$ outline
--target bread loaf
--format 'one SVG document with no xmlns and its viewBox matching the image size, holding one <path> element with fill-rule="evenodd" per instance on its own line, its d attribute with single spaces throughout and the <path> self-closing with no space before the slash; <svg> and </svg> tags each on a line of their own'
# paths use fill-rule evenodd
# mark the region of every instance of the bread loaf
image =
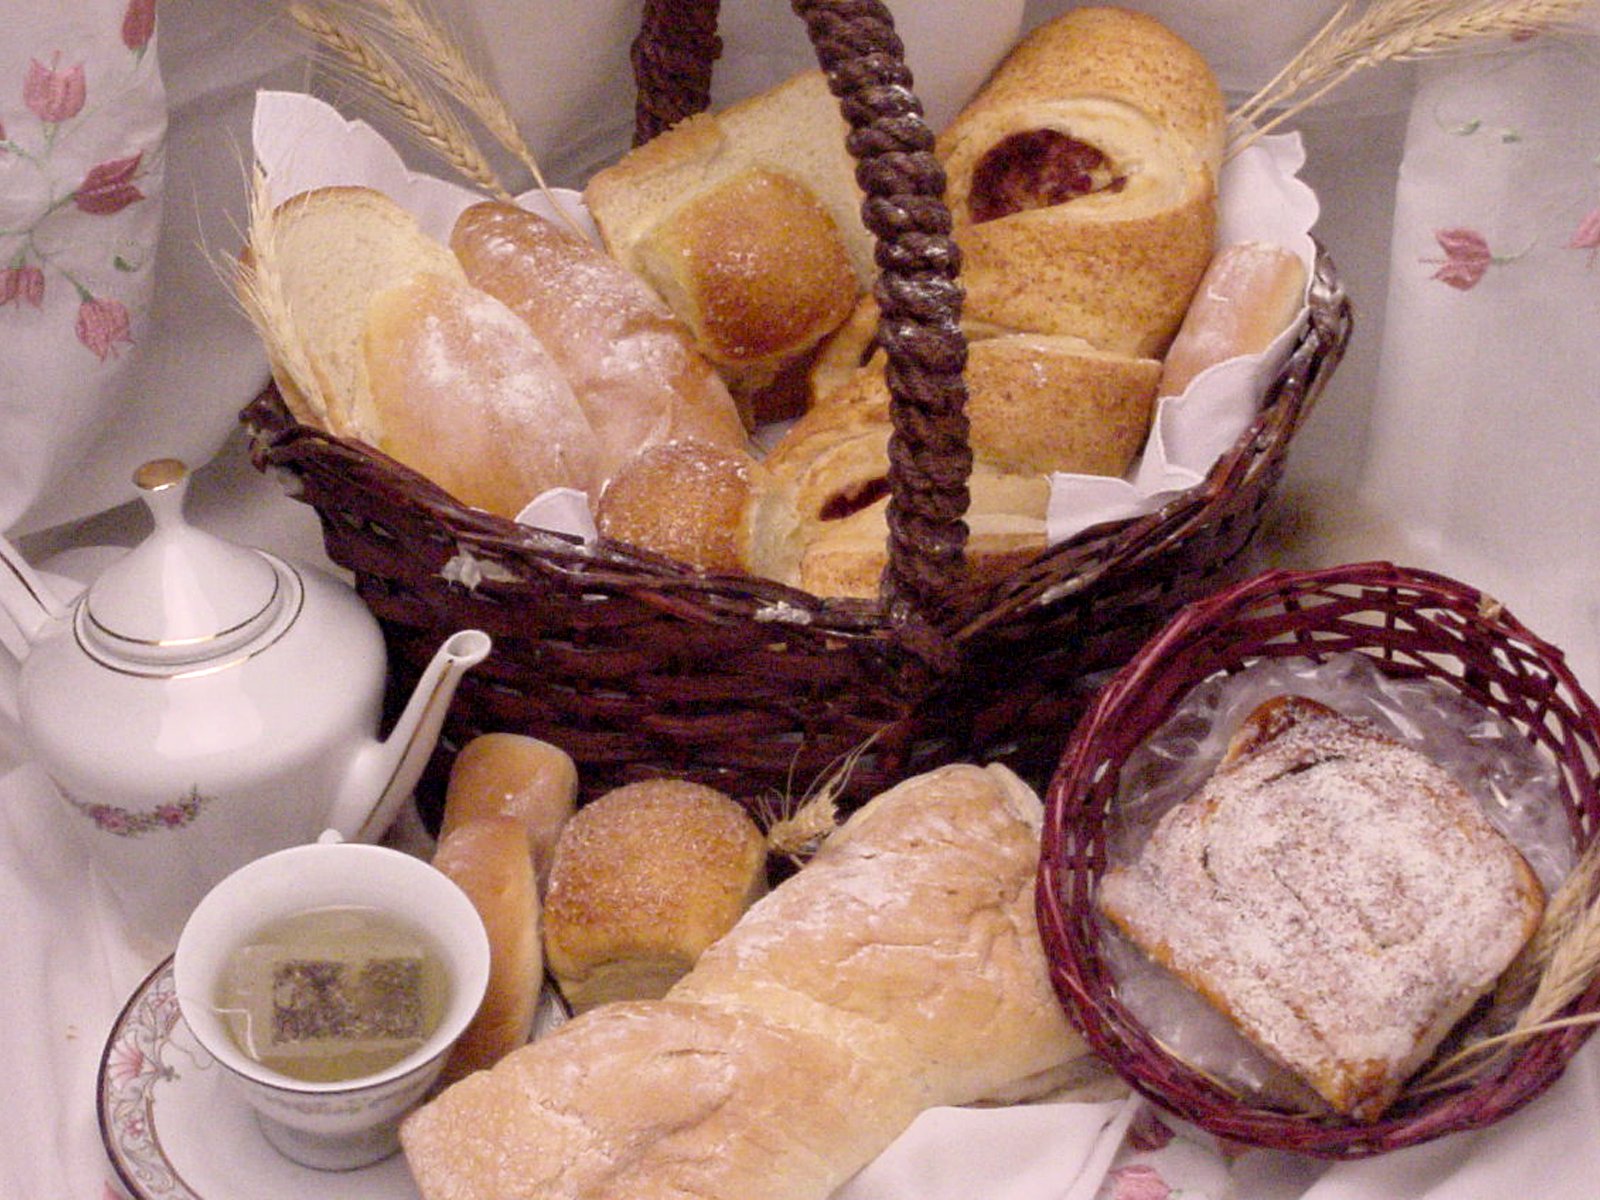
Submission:
<svg viewBox="0 0 1600 1200">
<path fill-rule="evenodd" d="M 1266 242 L 1240 242 L 1223 247 L 1210 262 L 1177 334 L 1164 358 L 1157 396 L 1180 395 L 1197 375 L 1213 365 L 1242 355 L 1262 353 L 1291 323 L 1304 305 L 1307 278 L 1301 258 L 1286 249 Z"/>
<path fill-rule="evenodd" d="M 1197 52 L 1155 19 L 1126 9 L 1077 8 L 1039 26 L 1016 46 L 938 140 L 936 151 L 947 172 L 947 199 L 962 260 L 966 318 L 1001 329 L 1078 336 L 1102 350 L 1143 358 L 1160 357 L 1173 336 L 1214 249 L 1217 180 L 1225 130 L 1224 98 L 1211 70 Z"/>
<path fill-rule="evenodd" d="M 549 970 L 575 1013 L 620 999 L 658 999 L 692 967 L 703 950 L 730 929 L 766 886 L 765 839 L 745 809 L 720 791 L 684 780 L 656 779 L 620 786 L 584 806 L 565 826 L 557 844 L 547 897 L 545 941 Z"/>
<path fill-rule="evenodd" d="M 1144 442 L 1161 364 L 1097 351 L 1074 338 L 1014 335 L 975 341 L 970 345 L 966 376 L 973 469 L 969 478 L 968 559 L 979 578 L 998 577 L 1045 549 L 1049 474 L 1056 471 L 1122 475 Z M 752 572 L 821 594 L 873 598 L 886 560 L 889 421 L 889 397 L 881 361 L 856 370 L 787 431 L 754 478 L 746 535 L 746 558 Z"/>
<path fill-rule="evenodd" d="M 440 1077 L 445 1084 L 492 1065 L 529 1039 L 543 982 L 543 965 L 539 898 L 524 826 L 512 817 L 486 816 L 459 823 L 440 839 L 432 864 L 457 884 L 468 897 L 485 925 L 490 947 L 489 978 L 485 995 L 475 1016 L 452 1049 Z"/>
<path fill-rule="evenodd" d="M 536 1197 L 735 1200 L 822 1200 L 887 1146 L 925 1107 L 978 1101 L 1092 1062 L 1052 992 L 1035 922 L 1033 896 L 1041 812 L 1037 797 L 1004 767 L 952 766 L 910 780 L 866 804 L 827 840 L 811 862 L 757 904 L 662 1001 L 611 1004 L 585 1014 L 436 1098 L 411 1116 L 401 1130 L 407 1161 L 425 1200 L 532 1200 Z"/>
<path fill-rule="evenodd" d="M 1107 870 L 1099 886 L 1098 905 L 1133 941 L 1217 1007 L 1246 1037 L 1309 1084 L 1335 1110 L 1363 1121 L 1377 1120 L 1452 1027 L 1493 984 L 1539 923 L 1543 903 L 1540 885 L 1522 857 L 1448 774 L 1417 751 L 1308 699 L 1284 696 L 1260 706 L 1244 721 L 1208 784 L 1164 816 L 1134 860 Z"/>
<path fill-rule="evenodd" d="M 607 481 L 639 450 L 665 440 L 690 437 L 737 453 L 746 450 L 745 430 L 725 386 L 693 346 L 685 328 L 640 279 L 601 250 L 545 218 L 509 203 L 485 202 L 470 207 L 458 217 L 450 242 L 470 283 L 499 299 L 523 319 L 556 361 L 589 419 L 599 443 L 599 477 Z"/>
<path fill-rule="evenodd" d="M 575 810 L 580 777 L 572 757 L 556 745 L 530 736 L 502 731 L 478 735 L 463 745 L 451 764 L 439 830 L 440 840 L 447 838 L 457 826 L 485 817 L 509 817 L 518 821 L 524 830 L 541 893 L 547 885 L 558 834 Z"/>
<path fill-rule="evenodd" d="M 843 321 L 874 275 L 873 243 L 859 216 L 863 196 L 855 182 L 855 163 L 846 146 L 847 126 L 821 72 L 811 70 L 718 112 L 699 114 L 627 153 L 618 163 L 597 173 L 585 188 L 584 199 L 612 255 L 650 282 L 694 332 L 697 346 L 726 377 L 752 426 L 793 414 L 803 401 L 804 367 L 818 341 Z"/>
</svg>

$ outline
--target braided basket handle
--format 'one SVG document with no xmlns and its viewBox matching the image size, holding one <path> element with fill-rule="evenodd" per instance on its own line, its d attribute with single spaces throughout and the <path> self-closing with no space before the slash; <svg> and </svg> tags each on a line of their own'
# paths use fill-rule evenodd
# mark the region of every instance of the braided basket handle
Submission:
<svg viewBox="0 0 1600 1200">
<path fill-rule="evenodd" d="M 957 278 L 960 264 L 944 196 L 945 178 L 889 13 L 878 0 L 793 0 L 851 131 L 846 144 L 857 161 L 857 180 L 864 193 L 863 224 L 877 238 L 879 342 L 885 354 L 891 416 L 888 566 L 881 595 L 891 621 L 923 625 L 927 633 L 965 579 L 966 513 L 971 460 L 965 406 L 966 339 L 959 325 L 963 294 Z M 635 141 L 642 142 L 709 105 L 712 66 L 722 46 L 716 34 L 719 0 L 646 0 L 632 56 L 638 92 Z M 943 657 L 935 646 L 923 644 L 923 656 Z"/>
</svg>

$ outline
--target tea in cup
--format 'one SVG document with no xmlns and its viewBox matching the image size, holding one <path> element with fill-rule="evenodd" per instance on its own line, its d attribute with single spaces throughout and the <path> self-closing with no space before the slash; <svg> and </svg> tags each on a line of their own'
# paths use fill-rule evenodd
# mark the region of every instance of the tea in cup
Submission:
<svg viewBox="0 0 1600 1200">
<path fill-rule="evenodd" d="M 435 1083 L 450 1049 L 475 1014 L 487 986 L 489 949 L 482 921 L 463 891 L 421 859 L 385 847 L 346 843 L 326 834 L 323 841 L 269 854 L 233 872 L 205 896 L 184 927 L 174 958 L 174 980 L 180 1011 L 197 1041 L 219 1063 L 252 1109 L 269 1144 L 296 1163 L 320 1169 L 353 1169 L 378 1161 L 398 1150 L 398 1124 Z"/>
</svg>

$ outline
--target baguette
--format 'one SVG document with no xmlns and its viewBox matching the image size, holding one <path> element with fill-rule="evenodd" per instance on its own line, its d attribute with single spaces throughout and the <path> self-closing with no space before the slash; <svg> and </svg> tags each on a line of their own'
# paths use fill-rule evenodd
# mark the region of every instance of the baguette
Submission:
<svg viewBox="0 0 1600 1200">
<path fill-rule="evenodd" d="M 600 250 L 539 215 L 503 202 L 484 202 L 469 207 L 458 218 L 449 240 L 469 282 L 503 302 L 527 324 L 557 363 L 589 419 L 598 441 L 601 488 L 641 449 L 673 438 L 691 438 L 734 452 L 746 451 L 745 429 L 726 387 L 695 349 L 684 326 L 638 277 Z"/>
<path fill-rule="evenodd" d="M 532 1200 L 536 1197 L 735 1200 L 822 1200 L 879 1153 L 925 1108 L 1038 1089 L 1094 1064 L 1053 995 L 1035 922 L 1033 892 L 1042 811 L 1037 797 L 1005 767 L 947 767 L 907 781 L 867 803 L 828 839 L 809 864 L 758 902 L 663 1000 L 623 1002 L 597 1008 L 443 1093 L 407 1118 L 400 1137 L 424 1200 Z"/>
</svg>

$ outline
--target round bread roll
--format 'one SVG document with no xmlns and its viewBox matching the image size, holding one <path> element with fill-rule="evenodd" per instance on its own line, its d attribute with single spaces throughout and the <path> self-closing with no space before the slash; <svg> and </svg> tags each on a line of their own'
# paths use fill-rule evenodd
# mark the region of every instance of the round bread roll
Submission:
<svg viewBox="0 0 1600 1200">
<path fill-rule="evenodd" d="M 730 573 L 743 571 L 741 526 L 750 491 L 753 457 L 692 440 L 673 440 L 646 448 L 612 478 L 595 507 L 596 526 L 603 535 L 670 557 L 707 571 Z"/>
<path fill-rule="evenodd" d="M 566 825 L 559 839 L 545 906 L 545 949 L 549 969 L 575 1013 L 617 999 L 658 999 L 691 968 L 703 950 L 730 929 L 766 887 L 766 841 L 745 808 L 718 790 L 688 781 L 662 779 L 623 785 L 584 806 Z"/>
<path fill-rule="evenodd" d="M 442 841 L 458 826 L 487 816 L 515 818 L 523 828 L 541 892 L 547 884 L 558 834 L 575 809 L 580 777 L 573 759 L 561 747 L 534 737 L 507 732 L 493 732 L 474 737 L 461 748 L 451 766 L 439 832 Z"/>
<path fill-rule="evenodd" d="M 461 823 L 440 839 L 432 864 L 463 889 L 483 920 L 491 947 L 488 987 L 477 1014 L 452 1049 L 440 1079 L 447 1084 L 489 1066 L 530 1038 L 543 980 L 540 903 L 524 826 L 513 817 L 485 816 Z"/>
</svg>

